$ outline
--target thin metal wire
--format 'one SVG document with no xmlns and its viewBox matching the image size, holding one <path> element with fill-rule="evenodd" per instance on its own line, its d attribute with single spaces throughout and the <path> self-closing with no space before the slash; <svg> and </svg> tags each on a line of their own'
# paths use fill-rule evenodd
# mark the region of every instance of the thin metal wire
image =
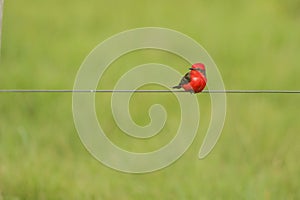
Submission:
<svg viewBox="0 0 300 200">
<path fill-rule="evenodd" d="M 45 89 L 2 89 L 1 91 L 0 89 L 0 93 L 115 93 L 113 92 L 120 93 L 171 93 L 185 93 L 188 91 L 178 90 L 80 90 L 60 89 L 55 90 L 53 89 L 49 89 L 51 90 Z M 286 94 L 300 94 L 300 90 L 205 90 L 201 92 L 204 93 L 269 93 Z"/>
</svg>

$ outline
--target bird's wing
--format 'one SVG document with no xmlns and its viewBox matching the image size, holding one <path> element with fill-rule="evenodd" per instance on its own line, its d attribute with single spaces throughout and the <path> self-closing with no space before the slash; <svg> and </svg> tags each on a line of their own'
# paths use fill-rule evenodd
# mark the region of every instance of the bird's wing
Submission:
<svg viewBox="0 0 300 200">
<path fill-rule="evenodd" d="M 189 83 L 190 81 L 190 72 L 186 73 L 185 75 L 181 80 L 179 84 L 179 85 L 183 85 Z"/>
</svg>

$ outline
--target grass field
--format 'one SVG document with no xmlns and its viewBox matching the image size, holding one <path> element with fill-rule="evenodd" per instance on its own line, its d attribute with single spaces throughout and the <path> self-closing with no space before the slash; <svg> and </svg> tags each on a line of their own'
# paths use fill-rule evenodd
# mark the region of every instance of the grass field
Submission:
<svg viewBox="0 0 300 200">
<path fill-rule="evenodd" d="M 72 94 L 7 94 L 1 93 L 0 101 L 0 199 L 142 199 L 300 199 L 300 165 L 298 159 L 300 152 L 300 118 L 300 95 L 284 94 L 227 94 L 227 115 L 224 129 L 221 137 L 212 153 L 203 160 L 198 160 L 198 152 L 210 120 L 210 100 L 207 94 L 198 94 L 201 110 L 201 124 L 195 141 L 183 157 L 169 167 L 153 173 L 138 175 L 122 173 L 106 167 L 93 158 L 82 145 L 73 122 L 72 109 Z M 96 45 L 116 33 L 133 28 L 149 26 L 156 26 L 174 29 L 190 36 L 203 45 L 213 58 L 222 74 L 227 89 L 282 89 L 299 90 L 300 60 L 300 3 L 296 0 L 239 1 L 233 0 L 228 2 L 212 1 L 122 1 L 67 1 L 49 0 L 40 1 L 26 0 L 5 1 L 4 9 L 0 75 L 0 89 L 24 89 L 28 88 L 41 89 L 71 89 L 77 72 L 83 60 Z M 110 94 L 97 94 L 97 115 L 105 130 L 110 133 L 109 137 L 118 145 L 131 150 L 142 151 L 153 150 L 163 145 L 172 138 L 179 122 L 178 106 L 173 96 L 158 94 L 145 98 L 142 93 L 135 95 L 130 106 L 133 118 L 141 125 L 149 124 L 147 110 L 152 103 L 162 103 L 170 114 L 163 133 L 147 141 L 134 140 L 126 136 L 116 127 L 109 109 L 110 101 Z M 150 62 L 162 63 L 173 67 L 183 74 L 186 72 L 186 63 L 178 57 L 159 51 L 146 50 L 133 53 L 119 60 L 111 66 L 101 87 L 111 89 L 121 75 L 133 66 Z"/>
</svg>

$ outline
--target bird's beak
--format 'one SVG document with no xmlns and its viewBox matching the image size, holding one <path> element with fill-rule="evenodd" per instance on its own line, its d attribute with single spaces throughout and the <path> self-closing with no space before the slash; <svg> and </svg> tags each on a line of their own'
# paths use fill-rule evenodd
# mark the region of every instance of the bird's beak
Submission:
<svg viewBox="0 0 300 200">
<path fill-rule="evenodd" d="M 194 68 L 189 68 L 189 70 L 194 70 Z"/>
</svg>

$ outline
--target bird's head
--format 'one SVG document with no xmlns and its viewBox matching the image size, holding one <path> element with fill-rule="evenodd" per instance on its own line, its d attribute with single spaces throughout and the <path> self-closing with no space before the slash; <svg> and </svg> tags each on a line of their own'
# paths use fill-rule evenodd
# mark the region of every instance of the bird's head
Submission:
<svg viewBox="0 0 300 200">
<path fill-rule="evenodd" d="M 192 70 L 196 70 L 200 72 L 205 76 L 206 76 L 206 72 L 205 65 L 201 63 L 197 63 L 193 64 L 191 68 L 188 69 Z"/>
</svg>

